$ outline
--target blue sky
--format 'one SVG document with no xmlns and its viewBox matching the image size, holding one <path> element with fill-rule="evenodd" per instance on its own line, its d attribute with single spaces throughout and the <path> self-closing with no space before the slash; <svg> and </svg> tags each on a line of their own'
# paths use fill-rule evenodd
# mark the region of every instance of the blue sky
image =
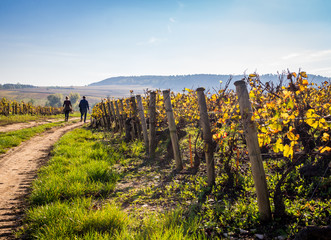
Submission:
<svg viewBox="0 0 331 240">
<path fill-rule="evenodd" d="M 0 83 L 20 83 L 41 86 L 81 86 L 115 76 L 150 75 L 173 75 L 207 73 L 214 74 L 237 74 L 257 72 L 261 74 L 281 72 L 288 69 L 296 72 L 300 68 L 308 73 L 331 77 L 331 1 L 327 0 L 173 0 L 117 0 L 0 0 Z"/>
</svg>

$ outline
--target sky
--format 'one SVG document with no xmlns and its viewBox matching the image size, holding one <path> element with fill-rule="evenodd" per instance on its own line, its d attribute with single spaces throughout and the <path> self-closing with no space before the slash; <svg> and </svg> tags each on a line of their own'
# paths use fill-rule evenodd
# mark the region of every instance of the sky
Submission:
<svg viewBox="0 0 331 240">
<path fill-rule="evenodd" d="M 0 0 L 0 84 L 9 83 L 31 84 L 38 86 L 84 86 L 110 77 L 123 76 L 156 75 L 212 74 L 274 73 L 290 70 L 297 73 L 300 69 L 308 73 L 331 77 L 331 1 L 325 0 L 143 0 Z"/>
</svg>

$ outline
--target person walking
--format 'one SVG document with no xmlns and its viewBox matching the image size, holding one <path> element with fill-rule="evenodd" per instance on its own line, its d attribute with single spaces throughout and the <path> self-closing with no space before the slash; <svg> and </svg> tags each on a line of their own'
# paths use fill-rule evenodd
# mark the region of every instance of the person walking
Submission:
<svg viewBox="0 0 331 240">
<path fill-rule="evenodd" d="M 65 117 L 65 121 L 68 121 L 69 117 L 70 110 L 71 112 L 72 110 L 72 106 L 71 102 L 68 97 L 67 95 L 65 98 L 65 100 L 63 104 Z"/>
<path fill-rule="evenodd" d="M 84 122 L 86 122 L 87 110 L 89 110 L 89 105 L 88 101 L 87 101 L 85 96 L 82 97 L 84 98 L 80 101 L 79 105 L 81 116 L 81 120 L 79 121 L 83 121 L 83 116 L 84 118 Z"/>
</svg>

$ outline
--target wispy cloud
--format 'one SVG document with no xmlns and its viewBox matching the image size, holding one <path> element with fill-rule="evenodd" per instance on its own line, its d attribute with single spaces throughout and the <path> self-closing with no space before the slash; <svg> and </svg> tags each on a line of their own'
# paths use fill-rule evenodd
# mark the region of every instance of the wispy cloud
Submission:
<svg viewBox="0 0 331 240">
<path fill-rule="evenodd" d="M 331 49 L 327 49 L 329 50 L 324 50 L 311 53 L 311 55 L 309 56 L 318 58 L 325 57 L 331 57 Z"/>
<path fill-rule="evenodd" d="M 318 75 L 329 76 L 330 78 L 331 74 L 331 67 L 324 67 L 322 68 L 312 68 L 310 71 L 310 73 Z"/>
<path fill-rule="evenodd" d="M 161 39 L 153 37 L 151 37 L 148 41 L 149 44 L 155 44 L 161 41 Z"/>
<path fill-rule="evenodd" d="M 172 25 L 176 23 L 176 19 L 172 17 L 170 17 L 169 20 L 169 22 L 167 26 L 168 33 L 172 33 Z"/>
<path fill-rule="evenodd" d="M 44 52 L 44 54 L 54 56 L 69 57 L 82 57 L 82 55 L 69 52 Z"/>
<path fill-rule="evenodd" d="M 137 45 L 157 45 L 167 40 L 167 39 L 158 38 L 154 37 L 150 37 L 147 41 L 142 42 L 138 42 Z"/>
<path fill-rule="evenodd" d="M 179 7 L 182 8 L 185 6 L 181 1 L 179 1 L 177 2 Z"/>
<path fill-rule="evenodd" d="M 283 60 L 286 60 L 295 58 L 300 56 L 302 54 L 296 53 L 293 53 L 289 54 L 285 56 L 282 57 Z"/>
<path fill-rule="evenodd" d="M 302 52 L 300 53 L 291 53 L 282 57 L 282 60 L 296 60 L 313 61 L 318 61 L 326 59 L 331 58 L 331 49 L 325 49 L 327 50 L 313 51 L 311 50 Z"/>
</svg>

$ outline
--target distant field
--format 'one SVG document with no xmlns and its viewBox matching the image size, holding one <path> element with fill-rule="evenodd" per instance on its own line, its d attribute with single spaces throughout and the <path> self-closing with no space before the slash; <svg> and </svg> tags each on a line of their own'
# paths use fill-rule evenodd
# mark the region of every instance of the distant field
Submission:
<svg viewBox="0 0 331 240">
<path fill-rule="evenodd" d="M 30 88 L 18 89 L 6 90 L 0 89 L 0 96 L 13 100 L 28 102 L 32 99 L 35 101 L 33 105 L 44 105 L 47 100 L 47 96 L 52 94 L 59 93 L 63 94 L 65 96 L 70 94 L 70 92 L 78 93 L 82 96 L 85 95 L 89 101 L 91 105 L 101 101 L 100 99 L 108 97 L 112 98 L 113 97 L 117 98 L 126 97 L 130 95 L 130 90 L 133 90 L 135 94 L 139 94 L 143 93 L 143 90 L 150 87 L 145 87 L 134 85 L 127 86 L 119 85 L 107 85 L 105 86 L 84 86 L 62 87 L 46 87 Z"/>
</svg>

